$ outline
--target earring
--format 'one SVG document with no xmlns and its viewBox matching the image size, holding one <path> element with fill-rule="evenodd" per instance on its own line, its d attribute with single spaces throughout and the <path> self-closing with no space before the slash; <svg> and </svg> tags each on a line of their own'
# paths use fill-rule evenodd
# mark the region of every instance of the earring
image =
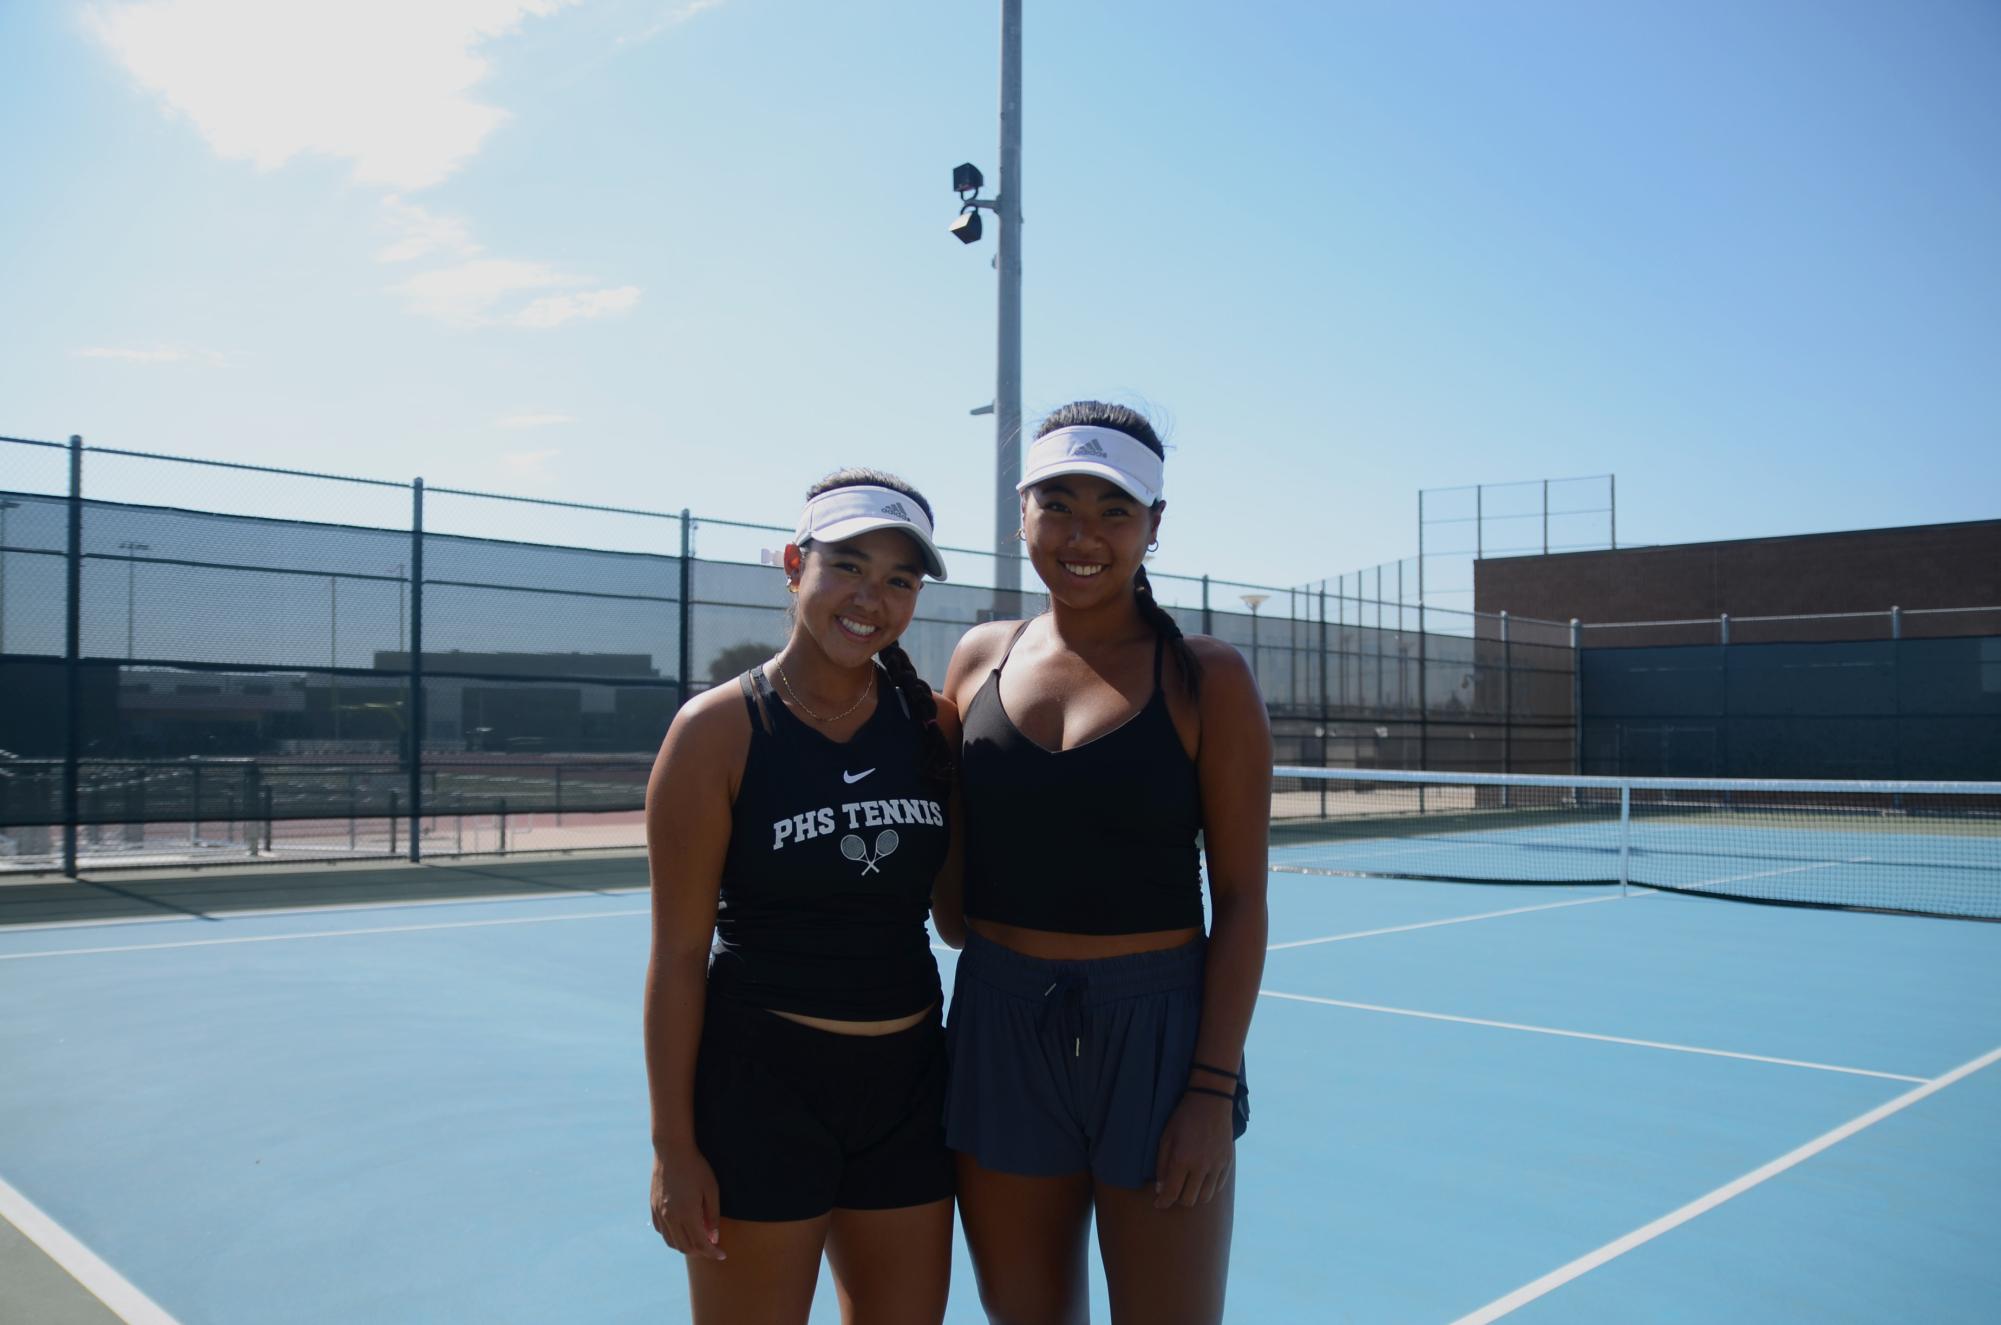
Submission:
<svg viewBox="0 0 2001 1325">
<path fill-rule="evenodd" d="M 799 592 L 799 586 L 797 582 L 788 582 L 788 592 L 795 595 Z"/>
<path fill-rule="evenodd" d="M 1148 551 L 1156 551 L 1160 548 L 1160 543 L 1158 539 L 1155 539 L 1148 544 Z"/>
<path fill-rule="evenodd" d="M 1021 528 L 1017 528 L 1017 540 L 1025 542 L 1025 530 Z"/>
</svg>

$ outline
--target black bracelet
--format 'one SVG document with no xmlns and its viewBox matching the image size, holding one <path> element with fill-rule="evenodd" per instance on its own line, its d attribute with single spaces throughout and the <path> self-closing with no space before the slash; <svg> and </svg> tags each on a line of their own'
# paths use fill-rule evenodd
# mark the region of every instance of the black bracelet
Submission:
<svg viewBox="0 0 2001 1325">
<path fill-rule="evenodd" d="M 1240 1079 L 1240 1074 L 1199 1062 L 1191 1062 L 1191 1070 L 1200 1071 L 1235 1080 Z"/>
<path fill-rule="evenodd" d="M 1200 1086 L 1186 1086 L 1184 1090 L 1184 1095 L 1189 1093 L 1208 1095 L 1228 1100 L 1235 1101 L 1236 1097 L 1234 1093 Z"/>
</svg>

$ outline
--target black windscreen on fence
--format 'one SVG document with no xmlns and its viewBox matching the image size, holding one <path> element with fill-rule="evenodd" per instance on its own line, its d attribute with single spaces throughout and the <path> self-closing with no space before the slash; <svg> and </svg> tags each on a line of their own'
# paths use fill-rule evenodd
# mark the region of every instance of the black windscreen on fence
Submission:
<svg viewBox="0 0 2001 1325">
<path fill-rule="evenodd" d="M 1624 776 L 2001 780 L 2001 636 L 1587 649 L 1581 653 L 1584 773 Z"/>
</svg>

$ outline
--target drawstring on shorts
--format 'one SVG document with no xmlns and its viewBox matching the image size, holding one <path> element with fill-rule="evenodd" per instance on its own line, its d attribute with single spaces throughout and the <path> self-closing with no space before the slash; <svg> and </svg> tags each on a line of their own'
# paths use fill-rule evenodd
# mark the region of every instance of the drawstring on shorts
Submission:
<svg viewBox="0 0 2001 1325">
<path fill-rule="evenodd" d="M 1085 973 L 1064 969 L 1059 972 L 1043 993 L 1044 1005 L 1039 1024 L 1044 1032 L 1062 1032 L 1073 1041 L 1073 1057 L 1081 1058 L 1081 1037 L 1085 1004 L 1089 981 Z"/>
</svg>

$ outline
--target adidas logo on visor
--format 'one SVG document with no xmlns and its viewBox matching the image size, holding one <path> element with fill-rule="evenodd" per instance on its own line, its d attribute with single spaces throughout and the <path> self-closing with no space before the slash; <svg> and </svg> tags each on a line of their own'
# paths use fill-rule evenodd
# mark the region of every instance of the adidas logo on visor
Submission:
<svg viewBox="0 0 2001 1325">
<path fill-rule="evenodd" d="M 896 501 L 882 507 L 879 513 L 890 516 L 900 520 L 909 521 L 910 517 L 904 506 Z"/>
<path fill-rule="evenodd" d="M 1073 446 L 1071 452 L 1073 456 L 1089 456 L 1104 459 L 1107 454 L 1100 442 L 1095 438 L 1087 438 L 1081 442 Z"/>
</svg>

